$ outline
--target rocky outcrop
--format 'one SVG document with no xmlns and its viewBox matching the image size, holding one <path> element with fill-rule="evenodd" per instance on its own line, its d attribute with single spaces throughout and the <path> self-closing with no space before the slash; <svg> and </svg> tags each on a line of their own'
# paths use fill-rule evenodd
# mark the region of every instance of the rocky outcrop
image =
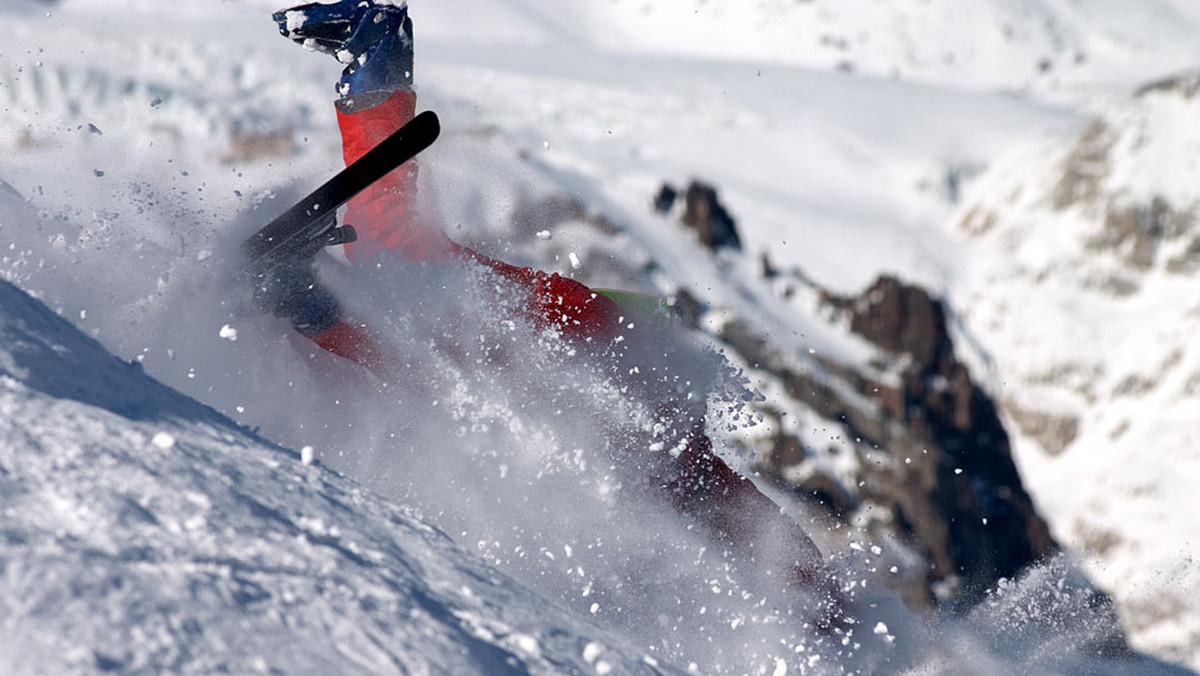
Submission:
<svg viewBox="0 0 1200 676">
<path fill-rule="evenodd" d="M 895 542 L 921 564 L 890 578 L 913 607 L 967 607 L 977 602 L 1003 578 L 1016 578 L 1025 567 L 1057 551 L 1057 545 L 1025 490 L 1012 459 L 1008 437 L 993 402 L 956 355 L 945 305 L 921 288 L 892 277 L 882 277 L 861 294 L 845 297 L 823 291 L 800 271 L 779 269 L 764 255 L 761 274 L 787 297 L 803 288 L 821 300 L 814 320 L 845 327 L 847 341 L 861 340 L 874 346 L 876 357 L 868 364 L 846 364 L 822 355 L 792 355 L 757 327 L 751 317 L 726 318 L 715 336 L 756 370 L 764 372 L 797 403 L 831 425 L 842 439 L 854 439 L 856 475 L 849 477 L 827 474 L 816 459 L 826 449 L 815 449 L 777 424 L 770 438 L 755 440 L 760 472 L 839 524 L 853 524 L 872 540 Z M 686 196 L 665 185 L 654 207 L 694 223 L 733 222 L 719 203 L 716 190 L 694 184 Z M 536 216 L 528 209 L 521 211 L 526 228 L 549 229 L 564 221 L 591 223 L 594 219 L 581 206 L 567 198 L 539 203 Z M 685 328 L 703 331 L 706 305 L 683 290 L 671 296 Z M 593 259 L 625 260 L 628 255 L 591 255 Z M 713 230 L 700 239 L 719 249 Z M 626 283 L 637 287 L 636 271 L 629 268 Z M 595 284 L 597 271 L 589 268 L 583 281 Z M 763 409 L 765 416 L 783 419 L 783 411 Z"/>
<path fill-rule="evenodd" d="M 956 359 L 947 327 L 944 305 L 921 289 L 884 276 L 861 296 L 847 301 L 851 331 L 879 346 L 894 360 L 901 361 L 899 391 L 889 396 L 894 405 L 880 407 L 891 420 L 902 423 L 900 434 L 893 434 L 891 449 L 907 447 L 912 454 L 903 462 L 864 466 L 873 476 L 881 497 L 896 505 L 900 520 L 909 522 L 912 534 L 929 553 L 935 568 L 930 572 L 940 580 L 962 579 L 959 601 L 973 602 L 999 578 L 1013 578 L 1025 567 L 1057 549 L 1046 524 L 1037 513 L 1013 463 L 1009 441 L 991 398 L 973 382 L 966 367 Z"/>
<path fill-rule="evenodd" d="M 841 520 L 854 511 L 878 513 L 868 527 L 876 537 L 896 537 L 930 563 L 926 574 L 903 594 L 916 605 L 945 604 L 955 607 L 973 605 L 1002 578 L 1013 578 L 1029 565 L 1057 551 L 1057 546 L 1026 492 L 1011 456 L 1009 441 L 991 398 L 973 382 L 967 368 L 956 358 L 943 304 L 921 288 L 884 276 L 858 297 L 824 296 L 827 307 L 857 335 L 879 348 L 879 358 L 866 373 L 825 360 L 809 373 L 787 365 L 788 359 L 741 322 L 732 322 L 722 331 L 722 338 L 747 361 L 769 371 L 785 383 L 790 395 L 828 420 L 840 421 L 857 449 L 860 467 L 853 492 L 818 472 L 808 472 L 803 483 L 794 486 L 798 494 L 825 507 Z M 787 470 L 807 461 L 795 438 L 779 437 L 765 457 L 764 469 L 786 483 Z"/>
</svg>

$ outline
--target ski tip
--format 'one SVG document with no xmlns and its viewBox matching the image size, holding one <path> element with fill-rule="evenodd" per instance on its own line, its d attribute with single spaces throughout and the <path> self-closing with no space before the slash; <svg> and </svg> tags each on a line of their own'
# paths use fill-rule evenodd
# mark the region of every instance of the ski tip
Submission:
<svg viewBox="0 0 1200 676">
<path fill-rule="evenodd" d="M 427 110 L 420 113 L 414 117 L 413 122 L 426 129 L 431 136 L 431 141 L 437 138 L 440 133 L 440 121 L 436 113 L 431 110 Z"/>
</svg>

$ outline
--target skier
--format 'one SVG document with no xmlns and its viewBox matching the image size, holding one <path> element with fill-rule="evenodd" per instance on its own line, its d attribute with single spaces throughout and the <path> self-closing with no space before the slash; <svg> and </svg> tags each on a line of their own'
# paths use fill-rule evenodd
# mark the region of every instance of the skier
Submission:
<svg viewBox="0 0 1200 676">
<path fill-rule="evenodd" d="M 483 266 L 507 280 L 522 302 L 527 319 L 539 327 L 555 327 L 566 339 L 599 348 L 618 336 L 622 311 L 612 300 L 571 279 L 495 260 L 451 241 L 444 232 L 415 209 L 417 164 L 410 160 L 349 202 L 345 221 L 354 225 L 359 238 L 344 249 L 352 264 L 376 264 L 385 254 L 433 264 Z M 413 87 L 413 31 L 406 3 L 389 0 L 342 0 L 331 4 L 311 3 L 274 13 L 282 35 L 312 50 L 332 55 L 346 65 L 337 87 L 339 97 L 335 103 L 345 162 L 350 164 L 415 116 L 416 97 Z M 830 621 L 841 611 L 829 578 L 823 575 L 821 554 L 802 530 L 781 514 L 777 506 L 715 455 L 700 418 L 665 400 L 658 411 L 671 424 L 684 426 L 682 448 L 673 466 L 652 479 L 667 489 L 676 508 L 704 523 L 713 537 L 750 559 L 767 545 L 755 543 L 755 536 L 764 526 L 785 526 L 789 582 L 825 597 L 821 620 Z M 283 278 L 289 283 L 267 295 L 273 312 L 291 319 L 296 330 L 327 351 L 358 363 L 386 380 L 389 376 L 388 359 L 366 328 L 343 318 L 334 298 L 319 285 L 306 261 Z"/>
</svg>

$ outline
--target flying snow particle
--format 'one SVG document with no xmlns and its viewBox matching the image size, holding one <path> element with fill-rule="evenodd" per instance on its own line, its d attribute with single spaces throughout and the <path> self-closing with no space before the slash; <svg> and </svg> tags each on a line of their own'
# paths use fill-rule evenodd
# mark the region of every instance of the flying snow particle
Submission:
<svg viewBox="0 0 1200 676">
<path fill-rule="evenodd" d="M 237 329 L 227 324 L 220 329 L 219 334 L 220 337 L 231 342 L 237 341 L 238 334 Z"/>
<path fill-rule="evenodd" d="M 571 252 L 568 256 L 572 269 L 577 270 L 581 268 L 582 264 L 580 259 L 575 252 Z"/>
<path fill-rule="evenodd" d="M 582 656 L 588 664 L 593 664 L 604 651 L 604 646 L 596 642 L 590 642 L 584 647 Z"/>
<path fill-rule="evenodd" d="M 515 633 L 509 637 L 517 651 L 527 656 L 537 657 L 541 655 L 540 646 L 536 638 L 527 634 Z"/>
<path fill-rule="evenodd" d="M 301 463 L 306 466 L 311 466 L 314 461 L 315 449 L 311 446 L 303 446 L 300 451 L 301 457 Z"/>
<path fill-rule="evenodd" d="M 159 432 L 152 438 L 151 443 L 155 446 L 163 450 L 169 450 L 175 445 L 176 441 L 174 437 L 170 434 L 165 432 Z"/>
<path fill-rule="evenodd" d="M 773 676 L 786 676 L 787 670 L 788 670 L 787 663 L 783 658 L 777 658 L 774 673 L 773 671 Z"/>
<path fill-rule="evenodd" d="M 542 230 L 536 233 L 536 238 L 543 240 L 549 240 L 553 237 L 551 231 L 547 230 Z"/>
</svg>

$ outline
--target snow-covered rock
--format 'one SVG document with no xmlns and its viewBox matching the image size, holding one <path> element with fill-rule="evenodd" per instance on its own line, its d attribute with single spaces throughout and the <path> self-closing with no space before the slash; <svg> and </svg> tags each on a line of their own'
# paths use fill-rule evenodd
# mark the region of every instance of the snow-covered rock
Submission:
<svg viewBox="0 0 1200 676">
<path fill-rule="evenodd" d="M 995 360 L 995 371 L 1004 382 L 995 390 L 1020 438 L 1016 453 L 1038 503 L 1061 541 L 1095 556 L 1088 570 L 1117 597 L 1134 644 L 1200 667 L 1195 658 L 1200 641 L 1200 570 L 1191 558 L 1200 540 L 1193 489 L 1200 480 L 1200 455 L 1196 450 L 1200 402 L 1200 351 L 1196 344 L 1200 313 L 1195 288 L 1200 268 L 1200 108 L 1200 76 L 1192 73 L 1153 82 L 1110 104 L 1084 130 L 1066 142 L 1050 141 L 1039 154 L 1016 156 L 975 185 L 957 221 L 962 230 L 1000 255 L 990 261 L 958 300 L 969 325 Z"/>
</svg>

